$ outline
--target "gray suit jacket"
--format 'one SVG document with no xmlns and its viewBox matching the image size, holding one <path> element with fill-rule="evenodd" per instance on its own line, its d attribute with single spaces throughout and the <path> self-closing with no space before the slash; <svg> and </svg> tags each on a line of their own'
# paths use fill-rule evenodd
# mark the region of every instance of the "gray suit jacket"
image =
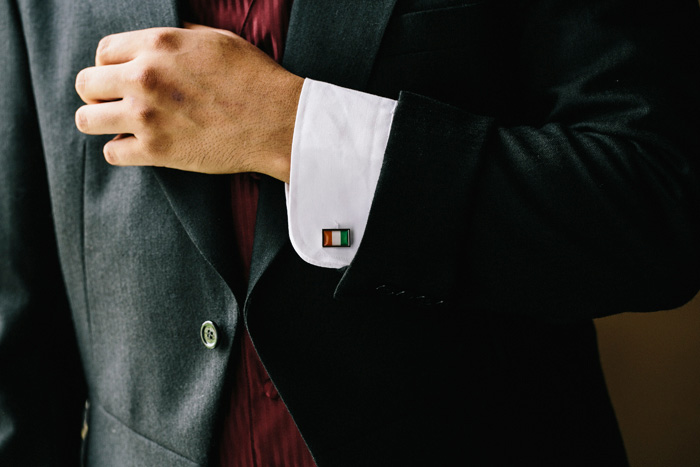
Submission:
<svg viewBox="0 0 700 467">
<path fill-rule="evenodd" d="M 247 326 L 260 356 L 319 465 L 514 465 L 527 461 L 545 465 L 625 465 L 624 452 L 598 363 L 591 318 L 616 312 L 667 309 L 683 303 L 697 292 L 700 229 L 698 5 L 696 1 L 566 0 L 295 0 L 283 64 L 294 73 L 399 100 L 365 238 L 352 265 L 337 271 L 304 264 L 288 243 L 282 185 L 268 178 L 262 181 L 250 284 L 245 288 L 233 274 L 227 178 L 154 168 L 108 166 L 100 154 L 107 137 L 89 137 L 76 131 L 72 117 L 80 102 L 73 88 L 76 72 L 92 63 L 98 39 L 113 32 L 180 24 L 175 0 L 3 0 L 0 4 L 0 46 L 4 60 L 0 93 L 0 465 L 63 465 L 77 462 L 84 402 L 90 400 L 83 454 L 87 466 L 191 466 L 211 463 L 221 419 L 219 407 L 230 389 L 230 356 L 236 329 Z M 219 327 L 219 344 L 213 351 L 202 346 L 198 330 L 209 319 Z"/>
</svg>

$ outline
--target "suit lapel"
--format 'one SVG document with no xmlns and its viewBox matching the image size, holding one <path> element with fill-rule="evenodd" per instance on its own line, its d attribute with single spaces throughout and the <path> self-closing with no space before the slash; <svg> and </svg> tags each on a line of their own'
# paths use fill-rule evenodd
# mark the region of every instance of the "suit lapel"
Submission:
<svg viewBox="0 0 700 467">
<path fill-rule="evenodd" d="M 260 182 L 255 235 L 249 279 L 248 294 L 250 294 L 257 282 L 284 244 L 288 241 L 287 213 L 283 182 L 267 177 L 263 177 Z"/>
<path fill-rule="evenodd" d="M 300 76 L 328 82 L 346 87 L 362 90 L 367 84 L 383 33 L 396 0 L 294 0 L 282 66 Z M 270 179 L 265 179 L 261 182 L 257 216 L 255 240 L 248 291 L 250 293 L 265 270 L 288 239 L 286 207 L 283 183 Z"/>
<path fill-rule="evenodd" d="M 121 32 L 157 27 L 177 27 L 180 23 L 178 15 L 178 0 L 141 1 L 137 2 L 125 0 L 88 0 L 92 7 L 91 17 L 101 24 L 108 25 L 109 30 L 102 31 L 104 35 Z"/>
<path fill-rule="evenodd" d="M 396 0 L 296 0 L 293 6 L 283 64 L 289 70 L 298 75 L 347 87 L 362 90 L 367 84 L 382 37 Z"/>
<path fill-rule="evenodd" d="M 230 208 L 230 180 L 228 176 L 202 174 L 162 168 L 152 168 L 171 206 L 191 240 L 204 257 L 231 286 L 236 277 L 233 263 L 234 253 L 232 231 L 232 214 Z"/>
</svg>

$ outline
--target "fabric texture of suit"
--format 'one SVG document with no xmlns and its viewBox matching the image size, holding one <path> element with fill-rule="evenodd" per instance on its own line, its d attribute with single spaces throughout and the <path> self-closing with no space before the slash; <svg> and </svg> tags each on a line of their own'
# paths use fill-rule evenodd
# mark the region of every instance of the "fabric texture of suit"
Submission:
<svg viewBox="0 0 700 467">
<path fill-rule="evenodd" d="M 600 369 L 591 318 L 617 312 L 669 309 L 691 298 L 699 288 L 700 232 L 699 14 L 697 1 L 559 0 L 295 0 L 283 65 L 298 75 L 398 99 L 390 140 L 363 242 L 351 266 L 337 271 L 304 264 L 289 245 L 282 183 L 262 179 L 250 282 L 244 294 L 235 275 L 226 178 L 157 168 L 108 166 L 100 152 L 108 137 L 85 136 L 76 131 L 72 116 L 81 103 L 73 87 L 77 71 L 92 64 L 98 39 L 110 33 L 179 24 L 176 2 L 4 0 L 0 5 L 0 46 L 6 63 L 0 87 L 0 465 L 67 465 L 78 462 L 80 425 L 86 397 L 88 434 L 81 453 L 87 466 L 193 466 L 209 464 L 221 420 L 219 407 L 230 389 L 230 355 L 237 326 L 246 325 L 259 354 L 319 466 L 428 465 L 625 465 L 624 452 Z M 198 338 L 201 323 L 215 321 L 221 335 L 216 350 L 205 349 Z"/>
</svg>

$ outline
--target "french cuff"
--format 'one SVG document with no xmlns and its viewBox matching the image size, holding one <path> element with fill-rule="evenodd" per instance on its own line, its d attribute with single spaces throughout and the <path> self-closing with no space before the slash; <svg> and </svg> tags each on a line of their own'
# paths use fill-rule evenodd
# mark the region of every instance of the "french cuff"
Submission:
<svg viewBox="0 0 700 467">
<path fill-rule="evenodd" d="M 304 81 L 299 101 L 292 143 L 290 181 L 285 187 L 290 240 L 297 254 L 305 261 L 316 266 L 328 268 L 341 268 L 350 264 L 363 238 L 389 135 L 396 101 L 308 79 Z M 349 230 L 349 245 L 335 248 L 324 247 L 324 229 Z"/>
</svg>

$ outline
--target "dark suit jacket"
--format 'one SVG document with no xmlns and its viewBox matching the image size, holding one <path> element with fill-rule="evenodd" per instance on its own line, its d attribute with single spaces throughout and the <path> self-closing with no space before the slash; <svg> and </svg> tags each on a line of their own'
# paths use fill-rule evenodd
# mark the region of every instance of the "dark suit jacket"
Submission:
<svg viewBox="0 0 700 467">
<path fill-rule="evenodd" d="M 263 178 L 250 283 L 246 291 L 234 273 L 225 177 L 150 168 L 108 166 L 100 154 L 107 137 L 82 136 L 74 127 L 73 113 L 81 103 L 72 87 L 78 70 L 91 65 L 99 38 L 119 31 L 180 24 L 174 0 L 131 2 L 124 0 L 4 0 L 0 7 L 0 42 L 4 66 L 0 88 L 0 465 L 57 465 L 77 461 L 84 400 L 89 398 L 84 460 L 94 466 L 195 466 L 209 463 L 221 420 L 219 408 L 231 387 L 230 356 L 236 329 L 246 325 L 262 360 L 320 466 L 421 465 L 625 465 L 624 453 L 598 362 L 592 318 L 616 312 L 665 310 L 683 303 L 698 291 L 700 254 L 698 12 L 697 1 L 603 0 L 295 0 L 284 63 L 293 73 L 398 99 L 391 135 L 364 240 L 351 266 L 336 271 L 304 264 L 288 243 L 282 184 Z M 210 351 L 200 343 L 199 326 L 209 319 L 219 327 L 219 346 Z"/>
</svg>

